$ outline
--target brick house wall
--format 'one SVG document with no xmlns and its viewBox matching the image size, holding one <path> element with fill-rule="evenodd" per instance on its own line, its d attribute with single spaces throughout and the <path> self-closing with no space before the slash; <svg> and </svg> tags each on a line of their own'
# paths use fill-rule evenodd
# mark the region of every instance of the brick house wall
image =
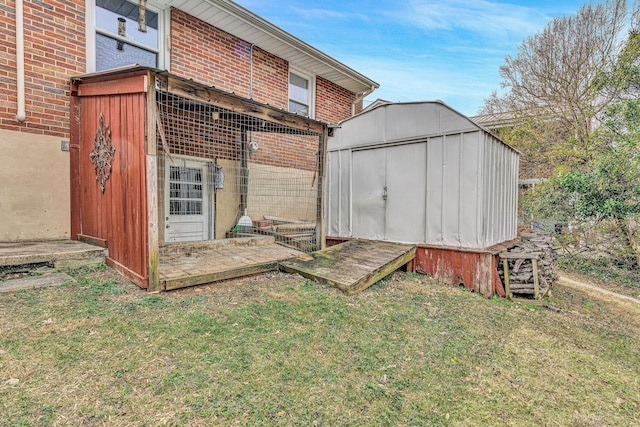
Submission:
<svg viewBox="0 0 640 427">
<path fill-rule="evenodd" d="M 24 1 L 25 77 L 27 121 L 19 124 L 15 119 L 17 98 L 16 87 L 15 2 L 10 0 L 0 6 L 0 129 L 33 133 L 68 138 L 69 134 L 69 77 L 85 73 L 85 0 L 41 1 Z"/>
<path fill-rule="evenodd" d="M 198 82 L 208 85 L 212 85 L 221 90 L 232 92 L 241 97 L 250 98 L 251 47 L 249 43 L 176 9 L 172 9 L 171 38 L 171 69 L 172 73 L 193 79 Z M 288 103 L 288 62 L 254 46 L 253 51 L 253 99 L 280 108 L 286 108 Z"/>
<path fill-rule="evenodd" d="M 27 119 L 26 123 L 15 122 L 16 107 L 15 2 L 9 1 L 0 7 L 0 128 L 68 138 L 69 132 L 69 77 L 85 73 L 85 13 L 83 0 L 44 1 L 24 2 L 25 42 L 25 78 Z M 177 9 L 171 9 L 171 71 L 175 74 L 195 80 L 244 97 L 250 97 L 250 44 Z M 253 99 L 286 110 L 288 103 L 288 62 L 254 46 L 253 51 Z M 355 94 L 321 77 L 316 78 L 316 119 L 335 124 L 351 115 L 351 104 L 355 98 Z"/>
<path fill-rule="evenodd" d="M 201 83 L 214 86 L 219 89 L 234 93 L 250 99 L 251 45 L 247 42 L 210 25 L 179 10 L 172 8 L 171 38 L 171 67 L 174 74 L 191 78 Z M 286 110 L 288 106 L 288 80 L 289 64 L 284 60 L 261 49 L 253 46 L 253 100 Z M 319 76 L 316 79 L 315 119 L 334 124 L 351 116 L 351 105 L 357 95 Z M 362 101 L 356 107 L 356 113 L 362 109 Z"/>
<path fill-rule="evenodd" d="M 177 9 L 171 9 L 171 68 L 173 73 L 229 92 L 283 109 L 288 108 L 288 81 L 289 65 L 286 61 L 255 46 L 253 48 L 253 85 L 250 84 L 251 72 L 251 45 L 247 42 Z M 253 140 L 259 143 L 260 149 L 252 155 L 251 162 L 312 171 L 317 168 L 317 138 L 309 137 L 261 134 L 253 134 Z M 355 98 L 355 94 L 319 76 L 316 79 L 315 119 L 334 124 L 351 116 L 351 104 Z"/>
<path fill-rule="evenodd" d="M 15 120 L 17 109 L 16 72 L 16 31 L 15 0 L 6 0 L 0 7 L 0 150 L 12 159 L 11 165 L 0 170 L 0 217 L 4 219 L 0 224 L 0 241 L 59 238 L 68 238 L 70 234 L 69 200 L 69 153 L 61 150 L 61 141 L 69 139 L 70 102 L 69 78 L 86 73 L 87 44 L 85 0 L 24 0 L 26 122 L 20 123 Z M 253 84 L 251 93 L 251 44 L 175 8 L 171 12 L 170 68 L 172 73 L 282 109 L 287 109 L 289 62 L 255 46 L 253 50 Z M 313 139 L 289 137 L 289 141 L 265 139 L 262 150 L 251 160 L 257 163 L 268 163 L 275 158 L 284 166 L 313 170 L 317 156 Z M 316 82 L 315 116 L 317 120 L 335 123 L 349 117 L 355 94 L 318 76 Z"/>
<path fill-rule="evenodd" d="M 336 124 L 345 119 L 351 117 L 351 105 L 355 98 L 355 94 L 321 77 L 316 77 L 316 119 L 322 121 L 332 124 Z M 362 110 L 362 100 L 356 106 L 356 114 Z"/>
</svg>

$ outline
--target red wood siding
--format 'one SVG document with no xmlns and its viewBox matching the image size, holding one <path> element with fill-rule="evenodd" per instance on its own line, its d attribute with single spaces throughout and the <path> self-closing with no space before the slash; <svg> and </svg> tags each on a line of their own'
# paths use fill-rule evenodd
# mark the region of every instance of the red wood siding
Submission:
<svg viewBox="0 0 640 427">
<path fill-rule="evenodd" d="M 416 252 L 415 267 L 416 271 L 429 275 L 437 280 L 454 286 L 463 284 L 468 289 L 488 297 L 497 294 L 501 296 L 505 296 L 503 287 L 497 271 L 497 257 L 494 253 L 483 252 L 459 251 L 449 248 L 432 248 L 418 247 Z"/>
<path fill-rule="evenodd" d="M 106 240 L 111 264 L 141 286 L 148 287 L 148 221 L 145 143 L 146 113 L 146 93 L 133 93 L 121 95 L 87 96 L 80 98 L 80 121 L 78 163 L 79 208 L 80 234 Z M 104 194 L 101 192 L 95 169 L 90 157 L 100 120 L 101 112 L 111 131 L 111 142 L 115 149 L 110 178 L 106 181 Z M 117 89 L 118 81 L 103 83 Z"/>
</svg>

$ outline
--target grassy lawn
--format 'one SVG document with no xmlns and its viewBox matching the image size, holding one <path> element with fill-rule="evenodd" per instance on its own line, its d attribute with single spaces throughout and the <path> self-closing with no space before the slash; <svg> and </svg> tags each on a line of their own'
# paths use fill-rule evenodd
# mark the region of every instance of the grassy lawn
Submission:
<svg viewBox="0 0 640 427">
<path fill-rule="evenodd" d="M 319 426 L 540 426 L 627 426 L 640 424 L 640 309 L 629 304 L 602 301 L 568 288 L 555 287 L 549 303 L 561 309 L 558 313 L 534 304 L 486 298 L 460 289 L 436 284 L 426 277 L 400 273 L 352 297 L 299 277 L 279 273 L 155 295 L 146 294 L 108 269 L 77 274 L 77 283 L 0 295 L 0 426 L 58 425 Z"/>
</svg>

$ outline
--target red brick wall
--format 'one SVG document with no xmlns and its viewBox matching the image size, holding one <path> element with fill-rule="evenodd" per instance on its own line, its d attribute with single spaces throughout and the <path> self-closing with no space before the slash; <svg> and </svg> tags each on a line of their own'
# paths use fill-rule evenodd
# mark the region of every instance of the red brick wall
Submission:
<svg viewBox="0 0 640 427">
<path fill-rule="evenodd" d="M 85 0 L 49 0 L 45 2 L 40 0 L 24 1 L 25 68 L 26 110 L 27 119 L 25 123 L 19 123 L 14 119 L 17 112 L 16 70 L 15 27 L 15 1 L 7 0 L 0 8 L 0 128 L 10 130 L 64 137 L 69 137 L 69 88 L 68 77 L 85 73 Z"/>
<path fill-rule="evenodd" d="M 321 77 L 316 77 L 316 119 L 322 121 L 332 124 L 336 124 L 345 119 L 351 117 L 351 105 L 355 98 L 355 94 Z M 356 107 L 356 114 L 362 109 L 362 101 Z"/>
<path fill-rule="evenodd" d="M 174 73 L 223 90 L 233 92 L 242 97 L 249 97 L 250 87 L 250 44 L 177 9 L 172 9 L 172 39 L 171 66 Z M 288 109 L 288 78 L 289 64 L 284 60 L 254 46 L 253 53 L 253 100 L 284 109 Z M 351 116 L 351 104 L 355 98 L 355 94 L 321 77 L 316 78 L 316 95 L 315 116 L 317 120 L 336 123 Z M 362 103 L 355 109 L 360 112 Z"/>
<path fill-rule="evenodd" d="M 238 95 L 244 97 L 250 97 L 251 52 L 251 45 L 247 42 L 229 34 L 177 9 L 171 9 L 172 21 L 171 68 L 173 73 Z M 254 46 L 253 53 L 253 99 L 280 108 L 288 108 L 288 62 Z"/>
<path fill-rule="evenodd" d="M 85 17 L 84 0 L 34 0 L 25 2 L 25 76 L 27 120 L 24 124 L 14 121 L 17 110 L 15 45 L 15 2 L 9 0 L 0 6 L 0 128 L 63 137 L 69 137 L 69 77 L 85 73 Z M 172 26 L 171 65 L 173 73 L 246 97 L 250 96 L 250 44 L 181 11 L 172 8 Z M 288 107 L 288 62 L 254 46 L 253 55 L 253 99 L 283 109 Z M 318 76 L 316 80 L 316 119 L 336 123 L 350 116 L 354 94 Z"/>
</svg>

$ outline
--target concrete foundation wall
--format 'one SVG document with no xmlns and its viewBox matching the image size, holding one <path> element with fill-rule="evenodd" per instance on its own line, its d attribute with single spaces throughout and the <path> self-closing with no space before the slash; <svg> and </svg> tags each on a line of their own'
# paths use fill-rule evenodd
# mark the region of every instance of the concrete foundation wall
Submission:
<svg viewBox="0 0 640 427">
<path fill-rule="evenodd" d="M 14 131 L 0 130 L 0 152 L 5 160 L 0 170 L 0 241 L 36 240 L 45 239 L 68 239 L 70 235 L 70 193 L 69 152 L 61 151 L 61 142 L 62 138 Z"/>
</svg>

